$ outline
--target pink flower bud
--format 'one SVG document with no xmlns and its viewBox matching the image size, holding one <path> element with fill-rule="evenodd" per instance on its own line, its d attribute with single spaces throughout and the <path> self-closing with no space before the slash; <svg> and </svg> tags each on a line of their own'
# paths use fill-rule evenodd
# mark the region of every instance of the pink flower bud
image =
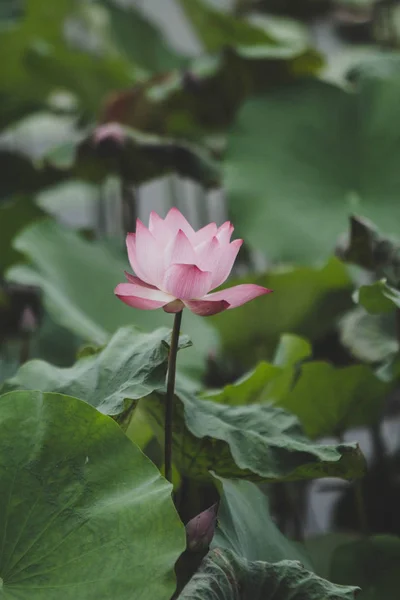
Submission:
<svg viewBox="0 0 400 600">
<path fill-rule="evenodd" d="M 120 124 L 116 123 L 106 123 L 108 124 L 101 125 L 96 128 L 93 133 L 93 138 L 96 145 L 106 141 L 111 142 L 117 145 L 123 145 L 125 140 L 125 136 L 123 128 Z"/>
<path fill-rule="evenodd" d="M 36 316 L 30 306 L 26 306 L 23 311 L 20 322 L 19 327 L 21 332 L 26 333 L 31 333 L 36 329 L 37 325 L 37 321 Z"/>
<path fill-rule="evenodd" d="M 193 518 L 186 524 L 187 548 L 193 552 L 197 552 L 207 550 L 213 538 L 215 532 L 217 517 L 217 504 L 214 504 L 209 508 Z"/>
</svg>

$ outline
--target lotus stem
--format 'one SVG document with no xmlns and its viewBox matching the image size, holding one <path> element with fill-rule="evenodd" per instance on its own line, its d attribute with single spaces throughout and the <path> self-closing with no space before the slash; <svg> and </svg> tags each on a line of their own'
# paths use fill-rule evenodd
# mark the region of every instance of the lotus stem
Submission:
<svg viewBox="0 0 400 600">
<path fill-rule="evenodd" d="M 175 388 L 176 364 L 180 327 L 182 318 L 182 311 L 175 314 L 174 322 L 171 339 L 168 368 L 165 421 L 165 439 L 164 452 L 165 478 L 172 483 L 172 443 L 173 421 L 174 394 Z"/>
</svg>

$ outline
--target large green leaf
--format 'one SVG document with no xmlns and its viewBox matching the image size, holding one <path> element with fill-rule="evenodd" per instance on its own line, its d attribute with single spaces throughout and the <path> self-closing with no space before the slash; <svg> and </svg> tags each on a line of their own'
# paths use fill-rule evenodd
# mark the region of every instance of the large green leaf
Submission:
<svg viewBox="0 0 400 600">
<path fill-rule="evenodd" d="M 0 476 L 2 493 L 0 499 L 0 559 L 1 595 L 6 600 L 57 600 L 61 596 L 64 600 L 108 598 L 130 600 L 132 596 L 150 600 L 166 600 L 174 591 L 174 564 L 185 545 L 184 527 L 180 522 L 171 499 L 171 487 L 160 475 L 157 469 L 125 435 L 113 421 L 82 401 L 66 396 L 36 392 L 14 392 L 0 397 Z"/>
<path fill-rule="evenodd" d="M 253 600 L 354 600 L 358 589 L 354 587 L 337 585 L 323 579 L 306 570 L 299 562 L 286 560 L 274 564 L 258 561 L 252 562 L 237 556 L 231 551 L 215 549 L 209 553 L 203 561 L 200 569 L 184 589 L 178 600 Z"/>
<path fill-rule="evenodd" d="M 200 399 L 179 389 L 174 411 L 173 460 L 182 472 L 190 477 L 205 480 L 210 478 L 209 470 L 213 470 L 219 476 L 229 478 L 244 478 L 256 481 L 290 481 L 332 476 L 350 478 L 362 476 L 364 469 L 364 458 L 356 444 L 342 444 L 335 446 L 319 445 L 306 437 L 297 418 L 280 408 L 267 404 L 254 404 L 247 406 L 230 406 Z M 161 394 L 153 394 L 140 403 L 147 415 L 156 435 L 162 441 L 165 407 L 165 397 Z"/>
<path fill-rule="evenodd" d="M 103 349 L 93 355 L 83 356 L 71 368 L 60 368 L 43 361 L 36 360 L 25 363 L 13 378 L 4 384 L 3 391 L 7 391 L 27 389 L 64 394 L 78 398 L 87 402 L 103 413 L 112 416 L 119 416 L 130 409 L 132 402 L 148 395 L 154 391 L 164 387 L 168 363 L 169 344 L 171 333 L 168 329 L 159 329 L 152 333 L 142 333 L 132 327 L 126 327 L 118 330 Z"/>
<path fill-rule="evenodd" d="M 312 80 L 278 88 L 245 104 L 229 137 L 226 165 L 226 177 L 231 215 L 240 228 L 240 233 L 252 246 L 267 253 L 270 258 L 305 262 L 329 255 L 335 246 L 337 237 L 346 227 L 347 217 L 355 210 L 369 217 L 391 234 L 399 233 L 400 205 L 398 201 L 399 173 L 396 167 L 399 157 L 397 140 L 400 132 L 397 118 L 400 80 L 397 76 L 387 77 L 373 76 L 360 79 L 355 92 L 348 92 L 320 81 Z"/>
<path fill-rule="evenodd" d="M 213 323 L 220 332 L 223 345 L 226 352 L 239 359 L 244 366 L 250 366 L 257 360 L 271 357 L 281 334 L 290 332 L 302 335 L 311 340 L 315 340 L 326 333 L 332 328 L 336 318 L 353 305 L 350 294 L 351 286 L 350 279 L 346 267 L 336 259 L 332 259 L 322 267 L 292 267 L 274 269 L 265 275 L 244 278 L 231 283 L 256 283 L 271 289 L 275 292 L 232 311 L 227 311 L 215 317 L 211 317 Z"/>
<path fill-rule="evenodd" d="M 172 318 L 161 310 L 157 311 L 141 311 L 130 308 L 117 300 L 113 293 L 116 285 L 124 279 L 123 270 L 128 268 L 127 259 L 118 253 L 113 253 L 108 246 L 100 242 L 88 242 L 75 232 L 64 228 L 49 220 L 45 220 L 37 223 L 23 231 L 15 241 L 15 248 L 30 258 L 35 267 L 15 266 L 8 272 L 7 277 L 11 280 L 26 284 L 39 286 L 43 291 L 45 305 L 54 320 L 86 340 L 100 345 L 106 343 L 110 335 L 121 326 L 132 323 L 146 331 L 162 326 L 171 326 Z M 210 350 L 217 345 L 217 339 L 211 327 L 202 319 L 185 310 L 183 321 L 182 330 L 190 336 L 194 344 L 194 348 L 189 349 L 179 358 L 178 365 L 198 371 L 202 371 L 204 358 Z"/>
<path fill-rule="evenodd" d="M 392 536 L 378 536 L 367 539 L 354 541 L 337 547 L 332 558 L 330 577 L 338 583 L 358 585 L 363 589 L 358 600 L 397 600 L 399 596 L 400 578 L 399 564 L 400 558 L 400 538 Z"/>
<path fill-rule="evenodd" d="M 312 568 L 306 553 L 301 548 L 288 540 L 280 531 L 271 517 L 267 498 L 255 484 L 244 480 L 231 480 L 219 478 L 221 482 L 223 491 L 218 513 L 218 526 L 212 542 L 212 547 L 230 550 L 237 555 L 250 561 L 256 561 L 277 562 L 281 560 L 300 560 L 308 568 Z"/>
</svg>

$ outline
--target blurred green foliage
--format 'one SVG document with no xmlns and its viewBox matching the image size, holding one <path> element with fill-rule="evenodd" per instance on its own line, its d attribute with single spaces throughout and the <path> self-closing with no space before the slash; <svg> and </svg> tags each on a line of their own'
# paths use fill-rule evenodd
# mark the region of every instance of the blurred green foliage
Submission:
<svg viewBox="0 0 400 600">
<path fill-rule="evenodd" d="M 219 501 L 219 525 L 210 552 L 193 556 L 187 547 L 177 568 L 179 597 L 219 598 L 241 597 L 352 600 L 359 585 L 361 600 L 398 598 L 398 541 L 398 438 L 388 443 L 381 431 L 399 414 L 400 249 L 400 9 L 396 2 L 365 0 L 236 0 L 228 12 L 208 0 L 174 0 L 176 9 L 199 46 L 198 54 L 182 51 L 157 17 L 135 0 L 4 0 L 0 5 L 0 166 L 0 382 L 3 395 L 0 402 L 0 480 L 5 491 L 0 502 L 0 576 L 6 596 L 50 600 L 59 597 L 58 584 L 66 598 L 97 598 L 131 599 L 132 590 L 146 600 L 170 598 L 175 586 L 173 567 L 183 549 L 183 527 L 172 504 L 171 489 L 161 477 L 164 411 L 171 314 L 133 310 L 116 300 L 113 291 L 128 264 L 122 235 L 133 229 L 143 186 L 163 178 L 172 185 L 164 200 L 186 211 L 182 179 L 197 185 L 193 207 L 203 226 L 208 219 L 208 192 L 223 189 L 227 201 L 221 207 L 245 242 L 232 278 L 226 283 L 256 283 L 272 289 L 274 293 L 206 320 L 184 311 L 182 347 L 179 355 L 173 442 L 175 502 L 180 515 L 187 521 Z M 358 444 L 348 440 L 363 426 L 371 442 L 372 465 L 362 482 L 339 487 L 331 531 L 308 540 L 311 478 L 360 479 L 367 465 Z M 111 196 L 112 216 L 104 209 Z"/>
</svg>

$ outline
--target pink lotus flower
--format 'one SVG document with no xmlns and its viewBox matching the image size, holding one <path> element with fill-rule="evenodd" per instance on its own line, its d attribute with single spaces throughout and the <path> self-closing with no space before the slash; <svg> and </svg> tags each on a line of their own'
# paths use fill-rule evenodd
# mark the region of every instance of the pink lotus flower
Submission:
<svg viewBox="0 0 400 600">
<path fill-rule="evenodd" d="M 208 293 L 225 282 L 230 273 L 243 240 L 230 241 L 233 230 L 231 223 L 227 222 L 218 228 L 214 222 L 195 232 L 178 209 L 172 208 L 164 219 L 154 212 L 150 214 L 149 228 L 145 227 L 141 221 L 137 220 L 136 233 L 129 233 L 126 240 L 129 262 L 136 276 L 126 273 L 128 283 L 120 283 L 115 290 L 115 294 L 126 304 L 135 308 L 149 310 L 162 308 L 169 313 L 177 313 L 186 307 L 197 315 L 208 316 L 239 306 L 255 298 L 272 291 L 255 284 L 243 284 L 212 293 Z"/>
</svg>

